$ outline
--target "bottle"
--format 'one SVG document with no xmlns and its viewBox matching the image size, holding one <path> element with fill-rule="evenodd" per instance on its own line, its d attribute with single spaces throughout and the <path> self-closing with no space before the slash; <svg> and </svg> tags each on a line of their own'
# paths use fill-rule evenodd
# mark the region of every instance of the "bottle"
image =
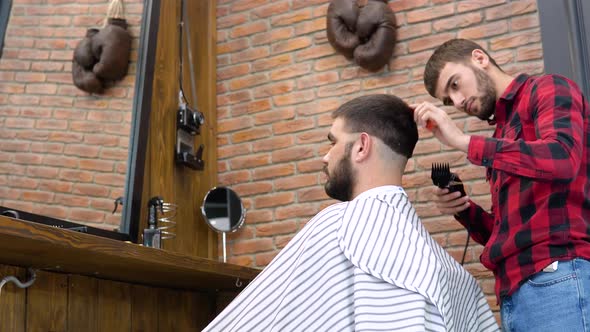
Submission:
<svg viewBox="0 0 590 332">
<path fill-rule="evenodd" d="M 153 197 L 148 203 L 148 207 L 149 211 L 148 216 L 148 228 L 144 229 L 143 236 L 143 245 L 147 247 L 161 248 L 161 230 L 157 228 L 157 223 L 158 207 L 162 212 L 163 208 L 163 202 L 162 198 L 158 197 Z"/>
</svg>

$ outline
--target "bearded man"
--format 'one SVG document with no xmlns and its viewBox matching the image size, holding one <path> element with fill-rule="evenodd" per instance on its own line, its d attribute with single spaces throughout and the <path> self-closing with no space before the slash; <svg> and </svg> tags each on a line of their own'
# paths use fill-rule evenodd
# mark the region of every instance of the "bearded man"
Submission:
<svg viewBox="0 0 590 332">
<path fill-rule="evenodd" d="M 323 159 L 327 176 L 325 190 L 329 196 L 343 202 L 329 206 L 313 217 L 279 254 L 204 331 L 498 331 L 498 326 L 485 298 L 475 279 L 445 251 L 426 231 L 401 186 L 404 169 L 419 137 L 411 108 L 399 98 L 389 95 L 369 95 L 354 99 L 344 104 L 332 114 L 334 121 L 328 135 L 331 147 Z"/>
<path fill-rule="evenodd" d="M 442 109 L 427 102 L 412 105 L 418 125 L 431 127 L 435 136 L 444 144 L 467 153 L 467 158 L 472 164 L 486 167 L 491 190 L 491 211 L 486 211 L 465 196 L 459 197 L 460 193 L 450 193 L 445 189 L 436 189 L 436 201 L 441 212 L 451 214 L 469 230 L 472 238 L 484 246 L 480 259 L 484 266 L 493 271 L 496 279 L 495 290 L 501 309 L 503 331 L 590 331 L 590 167 L 588 150 L 590 146 L 590 127 L 588 102 L 574 82 L 560 75 L 545 75 L 534 77 L 524 74 L 513 77 L 504 72 L 487 52 L 476 43 L 463 39 L 452 39 L 438 47 L 428 61 L 424 75 L 424 83 L 429 93 L 444 103 L 496 126 L 492 137 L 464 134 Z"/>
</svg>

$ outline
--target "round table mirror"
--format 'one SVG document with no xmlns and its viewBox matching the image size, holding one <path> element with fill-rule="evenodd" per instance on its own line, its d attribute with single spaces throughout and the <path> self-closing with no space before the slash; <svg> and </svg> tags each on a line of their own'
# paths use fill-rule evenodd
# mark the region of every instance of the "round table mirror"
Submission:
<svg viewBox="0 0 590 332">
<path fill-rule="evenodd" d="M 222 234 L 223 262 L 227 262 L 226 245 L 226 233 L 237 231 L 244 223 L 246 212 L 241 199 L 232 189 L 225 187 L 215 187 L 206 194 L 201 207 L 201 211 L 206 222 L 213 230 Z"/>
</svg>

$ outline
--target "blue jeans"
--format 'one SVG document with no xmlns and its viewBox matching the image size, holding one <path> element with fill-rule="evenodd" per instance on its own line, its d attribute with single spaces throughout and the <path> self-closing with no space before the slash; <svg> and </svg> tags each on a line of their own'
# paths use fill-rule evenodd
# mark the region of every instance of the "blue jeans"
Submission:
<svg viewBox="0 0 590 332">
<path fill-rule="evenodd" d="M 530 277 L 515 293 L 502 299 L 501 306 L 502 330 L 506 332 L 532 331 L 539 332 L 545 331 L 574 332 L 582 331 L 590 332 L 590 261 L 578 258 L 568 261 L 560 261 L 557 270 L 553 272 L 540 272 Z"/>
</svg>

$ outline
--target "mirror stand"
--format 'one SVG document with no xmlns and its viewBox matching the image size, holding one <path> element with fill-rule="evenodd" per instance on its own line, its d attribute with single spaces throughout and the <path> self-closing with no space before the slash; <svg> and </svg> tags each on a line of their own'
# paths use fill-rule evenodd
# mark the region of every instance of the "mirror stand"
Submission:
<svg viewBox="0 0 590 332">
<path fill-rule="evenodd" d="M 207 224 L 215 231 L 222 234 L 222 240 L 223 262 L 227 263 L 227 243 L 226 234 L 229 232 L 235 232 L 243 225 L 245 218 L 246 211 L 240 198 L 233 190 L 226 187 L 214 187 L 206 194 L 201 207 L 202 214 Z"/>
</svg>

